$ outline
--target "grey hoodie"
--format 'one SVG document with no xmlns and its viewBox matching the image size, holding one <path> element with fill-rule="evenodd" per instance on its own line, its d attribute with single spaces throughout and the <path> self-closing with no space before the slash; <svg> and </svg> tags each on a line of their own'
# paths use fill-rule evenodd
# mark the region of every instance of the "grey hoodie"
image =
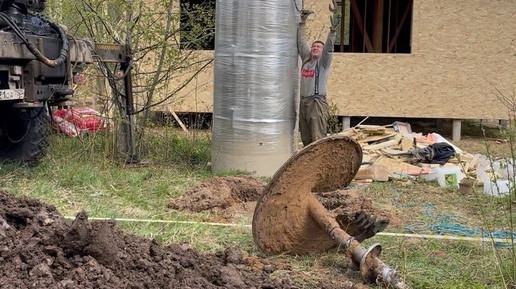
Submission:
<svg viewBox="0 0 516 289">
<path fill-rule="evenodd" d="M 318 63 L 319 69 L 319 86 L 318 84 L 319 95 L 326 96 L 327 92 L 327 81 L 330 65 L 332 61 L 334 48 L 334 41 L 336 36 L 336 32 L 330 30 L 325 43 L 320 59 L 312 63 L 310 60 L 310 49 L 311 45 L 309 45 L 306 39 L 306 24 L 302 23 L 299 25 L 297 38 L 298 52 L 302 60 L 300 91 L 301 97 L 309 97 L 315 95 L 315 71 Z"/>
</svg>

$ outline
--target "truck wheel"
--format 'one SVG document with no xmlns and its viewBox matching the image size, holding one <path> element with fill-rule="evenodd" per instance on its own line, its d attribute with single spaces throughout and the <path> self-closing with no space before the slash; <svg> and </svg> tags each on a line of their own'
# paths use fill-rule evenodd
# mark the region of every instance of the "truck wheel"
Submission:
<svg viewBox="0 0 516 289">
<path fill-rule="evenodd" d="M 22 109 L 10 107 L 0 107 L 0 116 L 1 120 L 0 127 L 0 161 L 18 162 L 26 164 L 33 164 L 45 155 L 49 144 L 50 126 L 50 119 L 47 107 L 44 106 L 40 108 L 34 108 Z"/>
</svg>

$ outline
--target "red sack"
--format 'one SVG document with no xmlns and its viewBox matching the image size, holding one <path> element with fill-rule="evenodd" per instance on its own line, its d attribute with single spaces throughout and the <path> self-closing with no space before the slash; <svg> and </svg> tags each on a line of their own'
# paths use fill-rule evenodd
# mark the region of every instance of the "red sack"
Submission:
<svg viewBox="0 0 516 289">
<path fill-rule="evenodd" d="M 77 108 L 57 109 L 52 115 L 52 122 L 54 129 L 70 137 L 74 137 L 88 133 L 94 133 L 100 130 L 107 129 L 107 121 L 100 113 L 90 108 L 84 107 Z"/>
</svg>

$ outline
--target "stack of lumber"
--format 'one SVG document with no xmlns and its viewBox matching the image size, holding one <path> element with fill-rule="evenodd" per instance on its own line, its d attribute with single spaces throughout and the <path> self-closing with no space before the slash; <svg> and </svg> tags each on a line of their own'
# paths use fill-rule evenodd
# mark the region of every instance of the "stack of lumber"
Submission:
<svg viewBox="0 0 516 289">
<path fill-rule="evenodd" d="M 414 179 L 419 176 L 430 174 L 432 167 L 439 167 L 439 164 L 427 164 L 423 163 L 413 164 L 409 163 L 413 156 L 411 150 L 423 148 L 437 141 L 430 133 L 426 136 L 408 131 L 395 130 L 392 125 L 381 126 L 375 125 L 359 125 L 343 131 L 339 134 L 351 137 L 357 141 L 361 146 L 363 150 L 363 158 L 361 168 L 355 177 L 355 181 L 376 181 L 383 182 L 395 179 L 401 179 L 403 178 Z M 465 171 L 473 170 L 475 166 L 475 157 L 471 155 L 460 152 L 457 157 L 451 158 L 445 166 L 460 166 Z"/>
</svg>

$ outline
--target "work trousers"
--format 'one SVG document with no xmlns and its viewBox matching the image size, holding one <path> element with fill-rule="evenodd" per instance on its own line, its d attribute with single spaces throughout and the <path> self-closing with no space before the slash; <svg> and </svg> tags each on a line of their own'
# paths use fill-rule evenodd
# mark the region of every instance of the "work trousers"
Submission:
<svg viewBox="0 0 516 289">
<path fill-rule="evenodd" d="M 327 123 L 329 116 L 329 108 L 325 96 L 312 96 L 310 97 L 302 97 L 300 101 L 299 118 L 299 128 L 303 145 L 305 146 L 315 141 L 327 136 Z"/>
</svg>

